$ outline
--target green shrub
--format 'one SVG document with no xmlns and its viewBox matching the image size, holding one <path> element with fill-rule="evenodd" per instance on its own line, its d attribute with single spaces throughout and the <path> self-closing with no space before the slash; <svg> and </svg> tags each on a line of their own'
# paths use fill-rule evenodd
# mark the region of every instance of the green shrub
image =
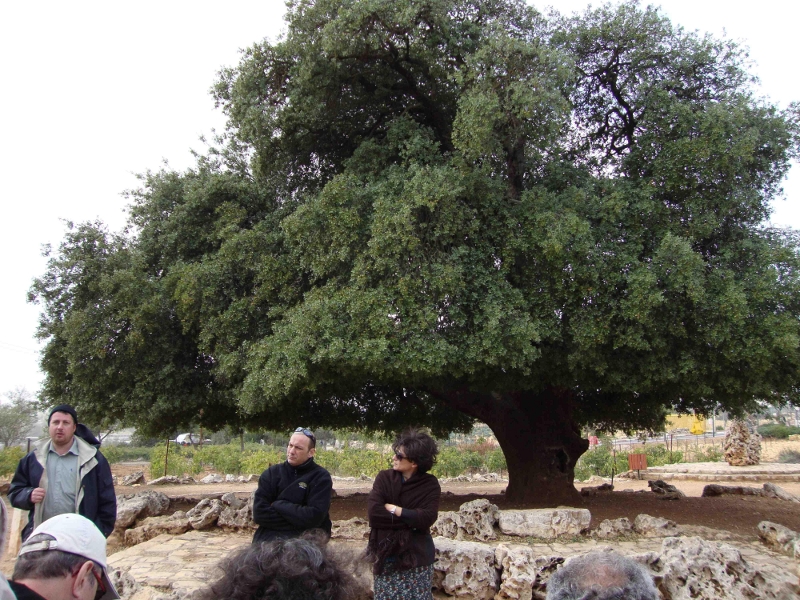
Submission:
<svg viewBox="0 0 800 600">
<path fill-rule="evenodd" d="M 722 450 L 713 446 L 707 446 L 704 451 L 696 454 L 696 458 L 695 462 L 719 462 L 723 460 L 723 455 Z"/>
<path fill-rule="evenodd" d="M 588 451 L 581 456 L 576 464 L 575 473 L 576 479 L 586 480 L 593 475 L 604 477 L 611 477 L 612 473 L 617 474 L 628 470 L 627 456 L 629 455 L 627 451 L 617 451 L 615 457 L 610 447 L 607 443 L 600 446 Z"/>
<path fill-rule="evenodd" d="M 438 477 L 454 477 L 462 474 L 465 470 L 466 466 L 463 454 L 457 447 L 445 447 L 440 449 L 436 463 L 431 472 Z"/>
<path fill-rule="evenodd" d="M 0 475 L 6 476 L 14 473 L 21 459 L 24 457 L 26 453 L 24 449 L 18 446 L 12 446 L 0 450 Z"/>
<path fill-rule="evenodd" d="M 780 452 L 776 462 L 783 463 L 791 463 L 796 464 L 800 463 L 800 451 L 788 449 L 785 449 Z"/>
<path fill-rule="evenodd" d="M 315 461 L 329 471 L 332 475 L 338 475 L 341 462 L 341 455 L 339 451 L 331 450 L 317 450 L 315 457 Z"/>
<path fill-rule="evenodd" d="M 485 469 L 485 462 L 484 457 L 479 452 L 472 450 L 462 450 L 462 457 L 464 465 L 464 470 L 470 470 L 474 473 Z"/>
<path fill-rule="evenodd" d="M 647 457 L 648 466 L 659 466 L 667 464 L 673 464 L 682 462 L 683 458 L 683 454 L 680 452 L 670 452 L 666 445 L 662 444 L 653 444 L 645 447 L 645 453 Z"/>
<path fill-rule="evenodd" d="M 193 461 L 197 466 L 198 470 L 205 468 L 209 468 L 215 471 L 225 474 L 239 474 L 242 469 L 242 463 L 243 455 L 239 447 L 233 445 L 228 444 L 224 445 L 206 445 L 194 451 Z"/>
<path fill-rule="evenodd" d="M 110 464 L 115 464 L 120 462 L 135 461 L 150 461 L 153 447 L 139 447 L 124 445 L 103 445 L 100 450 Z"/>
<path fill-rule="evenodd" d="M 389 455 L 373 450 L 355 449 L 347 448 L 340 451 L 339 464 L 335 474 L 339 476 L 348 476 L 357 477 L 363 474 L 371 477 L 375 477 L 379 471 L 388 468 L 389 462 Z"/>
<path fill-rule="evenodd" d="M 486 466 L 489 472 L 498 473 L 500 474 L 508 469 L 506 459 L 504 454 L 500 448 L 495 448 L 486 455 Z"/>
<path fill-rule="evenodd" d="M 240 469 L 242 473 L 259 475 L 270 466 L 285 461 L 285 452 L 269 446 L 259 446 L 257 450 L 248 451 L 242 456 Z"/>
<path fill-rule="evenodd" d="M 192 453 L 187 448 L 176 445 L 170 444 L 168 462 L 166 472 L 167 475 L 181 476 L 186 475 L 194 475 L 200 473 L 199 465 L 195 465 L 188 454 Z M 166 443 L 165 445 L 153 447 L 150 466 L 150 475 L 151 479 L 162 477 L 166 473 L 164 472 L 166 449 Z"/>
<path fill-rule="evenodd" d="M 789 435 L 800 434 L 800 427 L 789 426 L 777 423 L 760 425 L 757 430 L 762 437 L 778 439 L 787 439 Z"/>
</svg>

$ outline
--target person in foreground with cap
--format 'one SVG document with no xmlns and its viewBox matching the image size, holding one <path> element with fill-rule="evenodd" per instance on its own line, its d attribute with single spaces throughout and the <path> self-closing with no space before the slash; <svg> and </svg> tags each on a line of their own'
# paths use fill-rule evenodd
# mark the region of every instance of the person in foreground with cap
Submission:
<svg viewBox="0 0 800 600">
<path fill-rule="evenodd" d="M 75 514 L 60 514 L 39 525 L 22 545 L 14 569 L 10 585 L 19 600 L 113 600 L 120 598 L 108 576 L 105 537 L 90 520 Z"/>
<path fill-rule="evenodd" d="M 253 521 L 259 525 L 253 539 L 253 543 L 296 537 L 308 530 L 320 529 L 330 538 L 332 525 L 329 515 L 332 491 L 332 479 L 327 470 L 315 463 L 316 441 L 314 434 L 306 428 L 298 427 L 291 437 L 287 447 L 287 461 L 273 465 L 261 474 L 253 502 Z"/>
<path fill-rule="evenodd" d="M 78 513 L 92 521 L 106 538 L 113 530 L 116 517 L 116 497 L 109 463 L 93 444 L 96 440 L 91 436 L 91 444 L 75 434 L 79 426 L 75 409 L 68 405 L 59 405 L 52 409 L 49 416 L 49 438 L 37 443 L 34 450 L 21 459 L 11 482 L 8 494 L 12 507 L 30 511 L 28 523 L 22 532 L 22 541 L 26 540 L 36 526 L 57 515 L 67 513 Z"/>
</svg>

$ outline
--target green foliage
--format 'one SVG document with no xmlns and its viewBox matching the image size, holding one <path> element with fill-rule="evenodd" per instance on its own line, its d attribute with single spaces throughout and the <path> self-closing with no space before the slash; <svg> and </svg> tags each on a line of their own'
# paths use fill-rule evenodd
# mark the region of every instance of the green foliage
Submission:
<svg viewBox="0 0 800 600">
<path fill-rule="evenodd" d="M 508 468 L 505 456 L 501 448 L 495 448 L 486 455 L 486 468 L 489 472 L 502 474 L 503 470 L 507 472 Z"/>
<path fill-rule="evenodd" d="M 110 464 L 131 461 L 150 461 L 153 447 L 139 447 L 121 444 L 119 445 L 103 445 L 100 450 Z"/>
<path fill-rule="evenodd" d="M 789 435 L 793 435 L 800 434 L 800 427 L 790 426 L 777 423 L 772 424 L 766 424 L 762 425 L 757 428 L 758 433 L 763 437 L 767 438 L 782 439 L 788 439 Z"/>
<path fill-rule="evenodd" d="M 166 468 L 166 475 L 182 476 L 187 475 L 195 475 L 201 471 L 199 464 L 192 461 L 192 452 L 189 450 L 176 445 L 170 444 Z M 150 473 L 150 478 L 153 479 L 161 477 L 165 475 L 165 467 L 166 445 L 154 447 L 151 454 Z"/>
<path fill-rule="evenodd" d="M 347 448 L 338 452 L 338 463 L 334 468 L 333 474 L 341 476 L 350 476 L 357 477 L 363 474 L 373 478 L 381 470 L 386 469 L 389 464 L 390 455 L 371 450 Z"/>
<path fill-rule="evenodd" d="M 723 460 L 723 454 L 722 450 L 717 448 L 713 446 L 707 446 L 704 451 L 695 455 L 695 462 L 719 462 Z"/>
<path fill-rule="evenodd" d="M 800 463 L 800 451 L 788 449 L 785 449 L 780 452 L 778 457 L 777 462 L 782 463 L 791 463 L 795 464 Z"/>
<path fill-rule="evenodd" d="M 270 466 L 285 461 L 285 452 L 269 446 L 264 446 L 243 455 L 241 461 L 241 471 L 242 473 L 259 475 Z"/>
<path fill-rule="evenodd" d="M 603 477 L 611 477 L 612 473 L 617 474 L 628 470 L 627 456 L 628 452 L 618 451 L 614 454 L 608 445 L 604 444 L 587 452 L 581 456 L 575 469 L 575 475 L 577 479 L 587 479 L 592 475 L 597 475 Z"/>
<path fill-rule="evenodd" d="M 199 471 L 206 467 L 212 468 L 224 474 L 239 474 L 242 470 L 242 463 L 243 455 L 238 444 L 228 444 L 226 445 L 205 445 L 195 451 L 192 459 L 194 464 L 194 468 Z"/>
<path fill-rule="evenodd" d="M 466 468 L 466 464 L 462 451 L 456 447 L 443 447 L 440 451 L 437 457 L 437 461 L 431 471 L 436 477 L 454 477 L 462 474 Z"/>
<path fill-rule="evenodd" d="M 581 480 L 585 480 L 594 475 L 608 478 L 612 476 L 612 470 L 615 475 L 629 470 L 628 461 L 629 454 L 644 452 L 647 457 L 648 467 L 679 463 L 683 461 L 683 452 L 670 452 L 664 444 L 647 444 L 644 449 L 638 448 L 632 451 L 627 449 L 618 450 L 613 454 L 609 444 L 605 444 L 588 451 L 579 459 L 575 469 L 575 478 Z M 713 448 L 708 448 L 705 454 L 700 454 L 696 461 L 706 461 L 719 460 L 721 456 L 720 452 Z"/>
<path fill-rule="evenodd" d="M 112 235 L 98 222 L 72 226 L 29 295 L 43 307 L 38 336 L 45 341 L 43 397 L 50 402 L 70 402 L 92 419 L 134 423 L 150 434 L 191 426 L 290 430 L 298 424 L 394 432 L 408 424 L 428 424 L 436 435 L 469 428 L 476 417 L 497 430 L 513 425 L 533 464 L 550 447 L 571 448 L 581 424 L 605 431 L 657 429 L 668 406 L 680 412 L 747 411 L 760 398 L 789 399 L 800 379 L 800 260 L 797 234 L 761 226 L 800 145 L 797 106 L 783 110 L 753 96 L 746 54 L 735 43 L 678 29 L 655 8 L 630 1 L 588 10 L 574 17 L 543 16 L 520 0 L 320 0 L 289 3 L 287 34 L 277 42 L 261 41 L 244 52 L 240 64 L 222 71 L 213 93 L 229 120 L 226 145 L 199 157 L 193 170 L 147 173 L 131 196 L 129 234 Z M 343 470 L 372 468 L 347 455 Z M 455 470 L 458 457 L 447 457 L 441 471 Z M 609 469 L 608 458 L 597 456 L 594 468 Z"/>
<path fill-rule="evenodd" d="M 16 446 L 11 446 L 0 450 L 0 476 L 7 476 L 11 475 L 15 472 L 19 462 L 25 455 L 25 450 Z"/>
</svg>

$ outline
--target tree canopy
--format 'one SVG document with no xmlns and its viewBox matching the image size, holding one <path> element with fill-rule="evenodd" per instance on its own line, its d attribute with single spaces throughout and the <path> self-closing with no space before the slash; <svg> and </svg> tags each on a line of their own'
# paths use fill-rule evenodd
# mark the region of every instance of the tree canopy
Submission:
<svg viewBox="0 0 800 600">
<path fill-rule="evenodd" d="M 606 5 L 572 17 L 543 16 L 519 0 L 295 0 L 288 3 L 287 34 L 276 42 L 263 41 L 246 50 L 239 65 L 222 71 L 212 92 L 230 121 L 226 137 L 188 172 L 149 172 L 131 196 L 130 230 L 111 235 L 98 223 L 74 226 L 30 294 L 44 305 L 39 333 L 48 343 L 43 358 L 46 399 L 73 402 L 86 411 L 161 432 L 197 420 L 212 425 L 346 425 L 391 431 L 410 423 L 430 425 L 438 433 L 463 428 L 477 417 L 493 428 L 508 459 L 511 497 L 568 496 L 575 462 L 587 446 L 579 428 L 656 428 L 667 411 L 747 410 L 759 397 L 779 402 L 796 393 L 800 362 L 797 234 L 763 227 L 800 140 L 797 105 L 782 110 L 754 94 L 745 51 L 734 43 L 681 30 L 652 7 Z"/>
</svg>

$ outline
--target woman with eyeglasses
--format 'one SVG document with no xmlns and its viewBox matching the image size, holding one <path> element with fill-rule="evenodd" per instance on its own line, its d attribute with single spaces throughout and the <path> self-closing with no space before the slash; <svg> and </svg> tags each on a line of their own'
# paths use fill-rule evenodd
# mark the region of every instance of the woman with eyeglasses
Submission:
<svg viewBox="0 0 800 600">
<path fill-rule="evenodd" d="M 371 528 L 367 553 L 373 563 L 375 600 L 409 600 L 432 599 L 432 581 L 435 550 L 430 528 L 437 519 L 441 488 L 436 477 L 428 473 L 435 463 L 438 450 L 436 443 L 429 435 L 421 431 L 410 429 L 399 435 L 393 445 L 392 468 L 378 473 L 368 500 L 368 515 Z"/>
</svg>

